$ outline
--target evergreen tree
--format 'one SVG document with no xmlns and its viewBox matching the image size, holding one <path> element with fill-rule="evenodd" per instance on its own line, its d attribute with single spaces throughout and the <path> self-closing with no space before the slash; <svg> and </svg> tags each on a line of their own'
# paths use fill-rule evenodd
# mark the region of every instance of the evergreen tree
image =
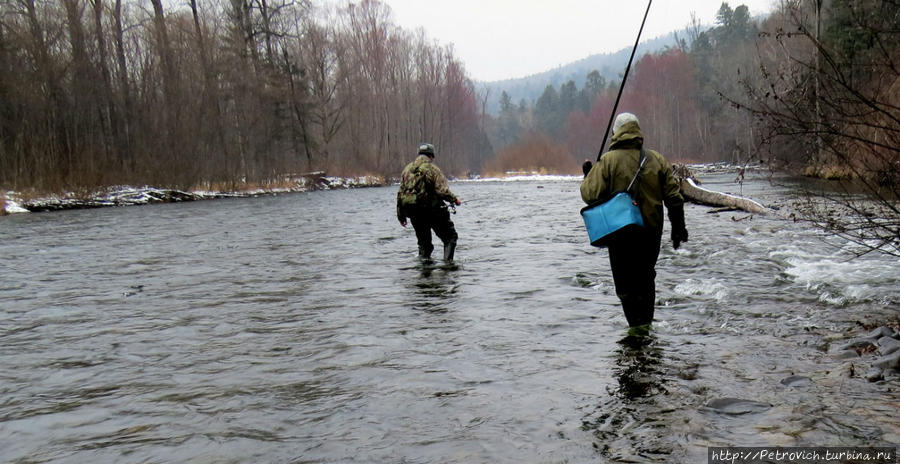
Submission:
<svg viewBox="0 0 900 464">
<path fill-rule="evenodd" d="M 606 89 L 607 83 L 605 78 L 596 70 L 592 70 L 586 77 L 584 89 L 591 98 L 592 99 L 598 95 L 602 94 Z"/>
<path fill-rule="evenodd" d="M 560 101 L 559 94 L 553 85 L 548 85 L 535 104 L 534 111 L 535 122 L 538 129 L 553 138 L 558 136 L 562 126 L 562 120 L 560 116 Z"/>
<path fill-rule="evenodd" d="M 500 110 L 501 114 L 511 111 L 513 107 L 511 102 L 511 98 L 505 90 L 501 94 L 499 103 L 500 105 Z"/>
<path fill-rule="evenodd" d="M 583 106 L 579 101 L 579 95 L 577 87 L 572 79 L 565 83 L 566 84 L 561 85 L 559 93 L 559 116 L 563 118 L 567 117 L 569 113 Z"/>
<path fill-rule="evenodd" d="M 500 99 L 500 111 L 498 123 L 498 135 L 500 147 L 504 147 L 510 145 L 517 141 L 522 130 L 516 113 L 516 109 L 506 91 L 502 91 Z"/>
</svg>

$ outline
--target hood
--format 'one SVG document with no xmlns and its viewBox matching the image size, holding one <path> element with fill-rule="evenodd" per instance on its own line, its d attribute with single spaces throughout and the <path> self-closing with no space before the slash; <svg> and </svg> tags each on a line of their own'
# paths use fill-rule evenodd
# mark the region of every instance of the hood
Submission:
<svg viewBox="0 0 900 464">
<path fill-rule="evenodd" d="M 632 148 L 640 148 L 643 143 L 643 136 L 639 125 L 635 122 L 627 122 L 619 130 L 614 133 L 609 149 Z"/>
</svg>

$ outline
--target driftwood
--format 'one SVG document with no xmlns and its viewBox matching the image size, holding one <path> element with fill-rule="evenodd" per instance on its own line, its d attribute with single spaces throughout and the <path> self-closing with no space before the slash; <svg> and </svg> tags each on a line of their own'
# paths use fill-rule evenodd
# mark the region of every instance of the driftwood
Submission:
<svg viewBox="0 0 900 464">
<path fill-rule="evenodd" d="M 686 200 L 699 204 L 732 209 L 738 209 L 756 214 L 765 214 L 770 211 L 761 204 L 751 199 L 714 191 L 701 187 L 691 171 L 685 166 L 676 166 L 674 170 L 676 178 L 679 180 L 682 194 Z"/>
<path fill-rule="evenodd" d="M 326 189 L 330 186 L 330 182 L 327 178 L 325 171 L 314 171 L 300 174 L 295 174 L 288 176 L 293 180 L 299 180 L 304 185 L 306 185 L 315 190 L 322 189 Z"/>
</svg>

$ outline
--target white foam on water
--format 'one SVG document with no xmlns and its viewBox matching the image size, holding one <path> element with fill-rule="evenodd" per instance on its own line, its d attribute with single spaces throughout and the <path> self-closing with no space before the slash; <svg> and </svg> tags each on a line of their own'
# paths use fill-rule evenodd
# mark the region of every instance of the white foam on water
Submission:
<svg viewBox="0 0 900 464">
<path fill-rule="evenodd" d="M 844 306 L 849 304 L 865 302 L 876 302 L 884 304 L 890 304 L 898 301 L 896 291 L 900 278 L 898 271 L 900 262 L 895 258 L 879 255 L 873 255 L 855 258 L 844 255 L 843 257 L 819 256 L 800 250 L 782 251 L 787 266 L 784 272 L 796 283 L 817 294 L 820 302 L 835 306 Z"/>
<path fill-rule="evenodd" d="M 718 279 L 687 279 L 676 286 L 674 290 L 677 294 L 688 296 L 693 296 L 710 297 L 720 302 L 725 300 L 729 294 L 727 286 Z"/>
</svg>

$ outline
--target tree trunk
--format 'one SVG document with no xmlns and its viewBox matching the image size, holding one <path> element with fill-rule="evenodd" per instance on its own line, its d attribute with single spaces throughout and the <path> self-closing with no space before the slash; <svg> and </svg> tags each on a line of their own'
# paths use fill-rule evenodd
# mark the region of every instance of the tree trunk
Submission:
<svg viewBox="0 0 900 464">
<path fill-rule="evenodd" d="M 108 66 L 108 55 L 106 42 L 103 29 L 103 0 L 91 0 L 94 10 L 94 25 L 97 44 L 98 65 L 102 80 L 102 94 L 99 98 L 98 110 L 100 114 L 100 125 L 103 135 L 102 143 L 104 152 L 104 158 L 102 164 L 106 164 L 109 160 L 109 153 L 115 151 L 115 140 L 114 131 L 117 124 L 113 121 L 117 119 L 112 93 L 111 75 Z M 120 170 L 117 174 L 122 175 Z"/>
<path fill-rule="evenodd" d="M 208 115 L 214 119 L 213 126 L 215 131 L 214 140 L 208 142 L 217 149 L 206 155 L 214 160 L 207 160 L 217 163 L 224 158 L 226 160 L 230 159 L 229 145 L 226 141 L 222 110 L 220 108 L 220 96 L 218 90 L 215 73 L 210 60 L 207 42 L 201 25 L 197 0 L 190 0 L 190 4 L 200 57 L 203 76 L 203 103 L 205 107 L 201 114 Z M 207 172 L 207 176 L 217 177 L 224 172 L 214 168 Z"/>
<path fill-rule="evenodd" d="M 733 208 L 738 209 L 757 214 L 765 214 L 770 211 L 759 203 L 751 199 L 713 191 L 700 187 L 698 182 L 688 168 L 684 166 L 676 166 L 674 169 L 676 177 L 680 181 L 681 193 L 686 200 L 697 204 Z"/>
<path fill-rule="evenodd" d="M 154 12 L 153 20 L 157 37 L 157 48 L 162 64 L 162 69 L 163 87 L 165 94 L 167 106 L 174 107 L 177 112 L 176 98 L 177 74 L 175 69 L 174 58 L 171 43 L 169 39 L 167 26 L 165 18 L 165 14 L 161 0 L 150 0 L 153 6 Z"/>
</svg>

